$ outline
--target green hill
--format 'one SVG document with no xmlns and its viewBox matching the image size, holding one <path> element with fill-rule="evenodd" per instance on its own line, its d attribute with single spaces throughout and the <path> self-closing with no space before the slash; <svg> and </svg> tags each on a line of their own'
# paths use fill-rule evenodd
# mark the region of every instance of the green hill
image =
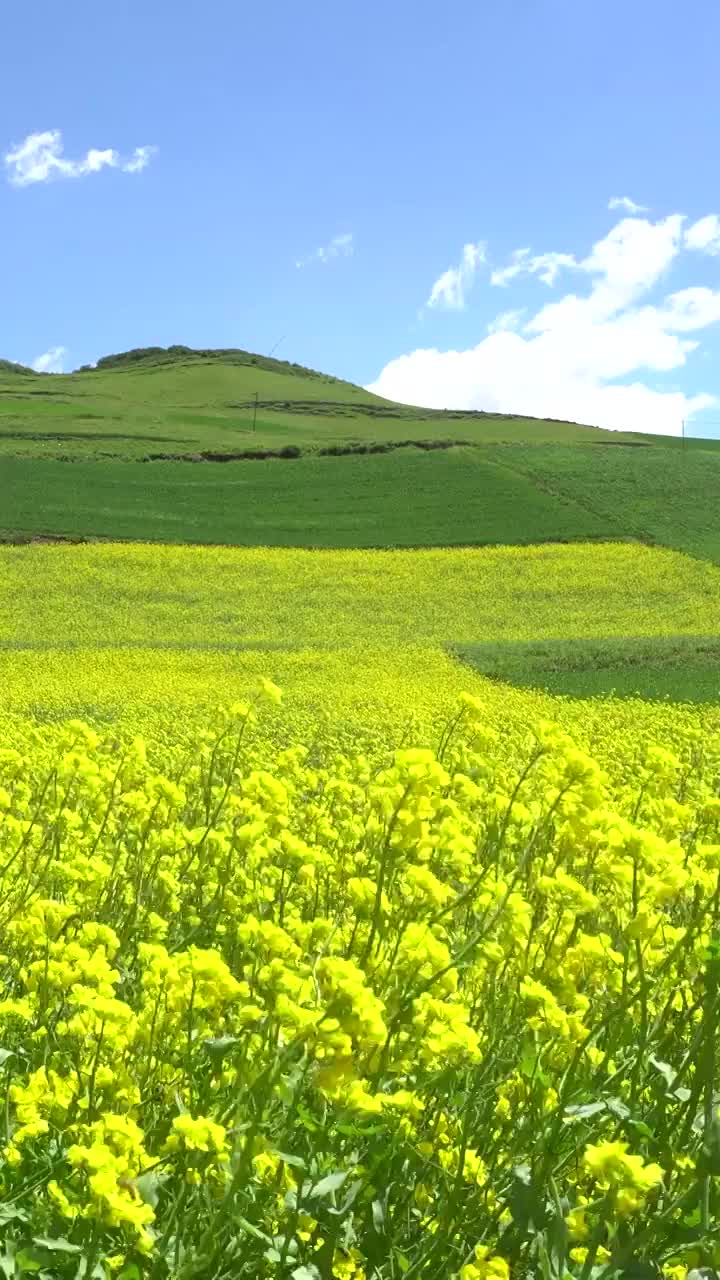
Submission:
<svg viewBox="0 0 720 1280">
<path fill-rule="evenodd" d="M 183 457 L 205 453 L 236 454 L 260 449 L 278 451 L 289 446 L 308 453 L 326 447 L 413 440 L 449 440 L 472 443 L 543 441 L 559 443 L 593 440 L 616 441 L 617 436 L 588 426 L 492 414 L 429 410 L 393 404 L 351 383 L 286 362 L 241 351 L 196 351 L 183 347 L 141 349 L 102 358 L 94 369 L 86 368 L 71 374 L 37 374 L 8 363 L 0 364 L 0 455 L 141 460 L 150 456 Z"/>
<path fill-rule="evenodd" d="M 4 375 L 33 375 L 33 370 L 26 366 L 4 359 L 0 359 L 0 378 Z"/>
<path fill-rule="evenodd" d="M 38 374 L 7 362 L 0 363 L 0 536 L 5 540 L 52 537 L 324 547 L 440 546 L 615 539 L 657 542 L 720 561 L 720 533 L 716 514 L 720 489 L 720 452 L 713 441 L 691 441 L 680 452 L 676 440 L 518 416 L 420 409 L 387 401 L 354 384 L 287 362 L 239 350 L 217 351 L 175 347 L 139 349 L 105 357 L 94 367 L 63 375 Z"/>
</svg>

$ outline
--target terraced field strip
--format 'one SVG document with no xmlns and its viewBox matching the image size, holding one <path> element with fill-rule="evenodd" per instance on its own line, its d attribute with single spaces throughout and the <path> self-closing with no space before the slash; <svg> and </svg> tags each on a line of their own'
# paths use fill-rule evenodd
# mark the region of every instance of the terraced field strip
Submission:
<svg viewBox="0 0 720 1280">
<path fill-rule="evenodd" d="M 401 718 L 413 708 L 443 706 L 451 692 L 487 684 L 453 654 L 464 646 L 493 645 L 506 667 L 498 673 L 512 680 L 534 645 L 561 646 L 571 639 L 623 647 L 628 636 L 641 636 L 645 645 L 694 644 L 696 637 L 712 635 L 720 604 L 720 569 L 677 553 L 638 545 L 597 543 L 508 548 L 377 551 L 249 549 L 110 544 L 3 548 L 0 552 L 0 586 L 10 606 L 0 615 L 0 705 L 10 709 L 122 716 L 128 709 L 145 705 L 163 709 L 172 721 L 174 706 L 186 713 L 236 699 L 262 673 L 282 684 L 297 706 L 322 707 L 332 700 L 355 712 L 384 705 Z"/>
</svg>

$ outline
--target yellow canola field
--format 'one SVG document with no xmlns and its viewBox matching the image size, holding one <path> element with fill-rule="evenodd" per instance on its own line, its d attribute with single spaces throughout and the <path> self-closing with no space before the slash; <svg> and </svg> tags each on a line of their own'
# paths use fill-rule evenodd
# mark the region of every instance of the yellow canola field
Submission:
<svg viewBox="0 0 720 1280">
<path fill-rule="evenodd" d="M 0 715 L 37 719 L 79 716 L 104 724 L 123 722 L 156 737 L 166 728 L 172 737 L 205 721 L 215 708 L 243 696 L 262 673 L 282 684 L 295 725 L 315 723 L 323 708 L 345 722 L 403 731 L 410 716 L 434 722 L 464 688 L 479 692 L 502 716 L 568 715 L 564 705 L 535 694 L 499 690 L 448 656 L 448 645 L 485 641 L 604 635 L 713 634 L 720 612 L 720 570 L 674 552 L 633 545 L 592 545 L 386 552 L 277 550 L 123 545 L 39 546 L 0 549 L 0 585 L 5 603 L 0 619 Z M 648 708 L 639 714 L 654 724 L 662 710 Z"/>
<path fill-rule="evenodd" d="M 41 729 L 23 751 L 0 749 L 0 1057 L 6 1100 L 0 1135 L 2 1239 L 10 1275 L 139 1279 L 395 1280 L 401 1276 L 485 1280 L 548 1276 L 593 1280 L 633 1271 L 682 1280 L 690 1267 L 718 1266 L 718 1133 L 716 1056 L 720 1010 L 720 737 L 663 707 L 670 741 L 647 745 L 630 721 L 612 723 L 612 775 L 557 728 L 503 716 L 471 695 L 460 696 L 430 750 L 408 740 L 392 752 L 375 721 L 362 744 L 332 733 L 297 744 L 273 683 L 264 683 L 257 709 L 240 704 L 150 765 L 141 740 L 104 744 L 82 723 Z"/>
<path fill-rule="evenodd" d="M 174 646 L 244 646 L 255 650 L 310 649 L 414 644 L 431 645 L 504 639 L 709 633 L 716 627 L 720 605 L 720 569 L 670 550 L 615 543 L 405 551 L 346 551 L 221 548 L 120 544 L 30 546 L 0 549 L 0 589 L 8 605 L 0 620 L 0 643 L 44 647 L 121 645 Z"/>
<path fill-rule="evenodd" d="M 384 554 L 98 546 L 9 548 L 0 552 L 3 745 L 0 749 L 0 1053 L 5 1102 L 0 1130 L 0 1264 L 6 1276 L 107 1280 L 603 1280 L 630 1274 L 685 1280 L 689 1268 L 718 1268 L 720 1142 L 717 1049 L 720 1014 L 720 717 L 716 708 L 565 700 L 489 683 L 448 656 L 452 643 L 561 636 L 713 633 L 720 595 L 719 570 L 665 550 L 601 545 Z"/>
</svg>

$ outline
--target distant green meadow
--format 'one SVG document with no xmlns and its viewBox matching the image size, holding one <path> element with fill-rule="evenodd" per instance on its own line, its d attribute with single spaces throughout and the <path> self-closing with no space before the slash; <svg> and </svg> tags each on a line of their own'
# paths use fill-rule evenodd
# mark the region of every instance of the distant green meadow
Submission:
<svg viewBox="0 0 720 1280">
<path fill-rule="evenodd" d="M 653 701 L 716 703 L 720 701 L 720 636 L 669 636 L 549 640 L 457 646 L 454 652 L 473 669 L 490 678 L 524 687 L 580 698 L 601 697 L 637 697 Z"/>
<path fill-rule="evenodd" d="M 672 449 L 586 446 L 463 446 L 428 451 L 416 447 L 334 457 L 309 454 L 294 458 L 219 463 L 180 461 L 125 462 L 114 459 L 70 462 L 11 456 L 0 461 L 0 533 L 4 538 L 50 536 L 243 545 L 330 547 L 366 547 L 529 544 L 534 542 L 615 539 L 658 543 L 712 560 L 720 560 L 720 452 L 699 449 L 682 455 Z"/>
</svg>

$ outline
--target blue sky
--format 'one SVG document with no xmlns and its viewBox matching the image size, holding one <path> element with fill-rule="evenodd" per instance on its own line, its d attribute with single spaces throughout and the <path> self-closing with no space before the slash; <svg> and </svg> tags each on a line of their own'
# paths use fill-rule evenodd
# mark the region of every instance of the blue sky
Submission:
<svg viewBox="0 0 720 1280">
<path fill-rule="evenodd" d="M 715 173 L 720 101 L 715 87 L 720 11 L 714 0 L 608 0 L 592 6 L 566 0 L 411 0 L 255 5 L 127 0 L 114 7 L 78 0 L 62 7 L 44 1 L 6 8 L 0 59 L 0 153 L 6 158 L 0 183 L 0 354 L 28 363 L 61 347 L 55 367 L 73 368 L 109 352 L 146 344 L 244 347 L 266 352 L 282 337 L 278 354 L 415 401 L 534 412 L 671 431 L 693 410 L 698 424 L 720 418 L 720 226 L 706 219 L 720 211 Z M 648 212 L 607 207 L 612 197 L 625 197 Z"/>
</svg>

